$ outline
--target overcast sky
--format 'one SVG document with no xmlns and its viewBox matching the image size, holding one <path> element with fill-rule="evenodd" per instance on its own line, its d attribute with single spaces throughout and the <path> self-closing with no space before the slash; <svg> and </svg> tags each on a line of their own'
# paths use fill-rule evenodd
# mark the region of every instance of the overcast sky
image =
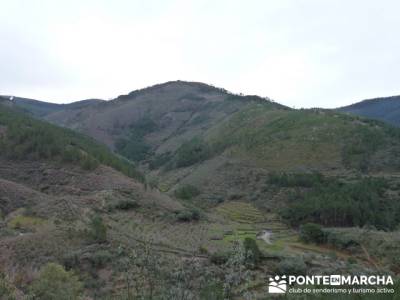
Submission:
<svg viewBox="0 0 400 300">
<path fill-rule="evenodd" d="M 209 0 L 201 1 L 179 0 L 175 1 L 127 0 L 0 0 L 0 94 L 10 94 L 54 102 L 69 102 L 89 98 L 109 99 L 132 90 L 171 80 L 199 81 L 222 87 L 234 92 L 267 96 L 287 105 L 297 107 L 337 107 L 368 98 L 400 94 L 400 1 L 370 0 Z"/>
</svg>

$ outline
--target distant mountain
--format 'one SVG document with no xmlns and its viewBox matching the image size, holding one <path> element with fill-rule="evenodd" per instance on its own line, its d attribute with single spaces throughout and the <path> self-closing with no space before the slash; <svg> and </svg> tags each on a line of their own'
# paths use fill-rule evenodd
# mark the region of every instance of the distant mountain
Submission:
<svg viewBox="0 0 400 300">
<path fill-rule="evenodd" d="M 59 111 L 64 110 L 79 109 L 87 106 L 96 104 L 105 101 L 98 99 L 91 99 L 79 101 L 68 104 L 60 104 L 45 102 L 27 98 L 8 96 L 0 96 L 0 100 L 7 101 L 9 106 L 17 107 L 37 117 L 43 117 L 49 114 Z"/>
<path fill-rule="evenodd" d="M 366 100 L 347 106 L 339 108 L 338 110 L 344 112 L 350 113 L 356 115 L 377 119 L 391 124 L 396 126 L 400 126 L 400 96 L 392 96 L 394 97 L 389 97 L 370 99 Z"/>
</svg>

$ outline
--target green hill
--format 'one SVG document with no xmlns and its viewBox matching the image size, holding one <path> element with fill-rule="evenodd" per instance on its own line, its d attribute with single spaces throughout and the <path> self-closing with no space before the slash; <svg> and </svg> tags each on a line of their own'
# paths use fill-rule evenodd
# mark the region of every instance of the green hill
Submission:
<svg viewBox="0 0 400 300">
<path fill-rule="evenodd" d="M 254 160 L 258 166 L 263 166 L 269 169 L 284 170 L 314 170 L 327 171 L 337 169 L 346 170 L 355 170 L 363 172 L 400 171 L 400 161 L 396 154 L 400 149 L 400 131 L 380 122 L 348 116 L 336 112 L 320 110 L 273 110 L 261 105 L 251 105 L 207 132 L 205 136 L 214 149 L 223 149 L 232 148 L 235 155 L 244 157 L 248 160 Z"/>
<path fill-rule="evenodd" d="M 93 169 L 101 163 L 112 167 L 120 171 L 129 176 L 142 180 L 145 178 L 137 171 L 133 165 L 126 160 L 115 155 L 109 149 L 90 138 L 70 130 L 58 127 L 42 121 L 34 119 L 24 114 L 2 105 L 0 105 L 0 126 L 1 130 L 0 149 L 0 154 L 11 159 L 56 159 L 65 162 L 78 164 L 87 169 Z"/>
</svg>

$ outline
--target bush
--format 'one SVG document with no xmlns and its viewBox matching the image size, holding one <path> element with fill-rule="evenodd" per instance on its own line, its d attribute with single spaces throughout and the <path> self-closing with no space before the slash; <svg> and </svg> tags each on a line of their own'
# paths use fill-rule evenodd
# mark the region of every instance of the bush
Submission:
<svg viewBox="0 0 400 300">
<path fill-rule="evenodd" d="M 99 162 L 93 158 L 89 156 L 85 156 L 85 157 L 81 159 L 80 164 L 81 168 L 85 170 L 94 170 L 99 164 Z"/>
<path fill-rule="evenodd" d="M 227 263 L 228 259 L 229 259 L 230 253 L 226 252 L 216 252 L 211 255 L 210 260 L 211 262 L 217 265 L 222 265 L 226 263 Z"/>
<path fill-rule="evenodd" d="M 209 147 L 207 143 L 205 143 L 201 138 L 195 138 L 185 143 L 180 146 L 176 153 L 176 165 L 178 168 L 182 167 L 186 167 L 195 164 L 195 163 L 203 161 L 209 157 L 211 152 Z"/>
<path fill-rule="evenodd" d="M 185 185 L 181 187 L 180 187 L 174 191 L 176 197 L 185 200 L 189 200 L 196 196 L 200 194 L 200 190 L 194 186 L 190 185 Z"/>
<path fill-rule="evenodd" d="M 21 215 L 18 215 L 11 219 L 8 224 L 8 227 L 14 229 L 30 231 L 35 231 L 37 227 L 38 227 L 46 223 L 46 220 L 37 217 Z"/>
<path fill-rule="evenodd" d="M 307 267 L 304 261 L 301 257 L 289 257 L 284 259 L 278 264 L 277 269 L 277 274 L 284 275 L 303 275 L 306 273 Z"/>
<path fill-rule="evenodd" d="M 199 253 L 205 255 L 207 255 L 209 253 L 208 249 L 204 246 L 199 246 Z"/>
<path fill-rule="evenodd" d="M 244 240 L 243 244 L 244 246 L 247 259 L 247 262 L 253 264 L 251 265 L 257 266 L 261 260 L 261 256 L 262 256 L 261 252 L 256 242 L 253 238 L 247 237 Z"/>
<path fill-rule="evenodd" d="M 195 208 L 191 208 L 193 209 L 188 209 L 180 211 L 177 213 L 176 217 L 178 221 L 183 222 L 197 221 L 199 220 L 201 216 L 201 212 L 197 209 Z"/>
<path fill-rule="evenodd" d="M 166 164 L 172 160 L 172 156 L 171 152 L 167 152 L 155 156 L 149 163 L 149 168 L 152 170 L 156 169 Z"/>
<path fill-rule="evenodd" d="M 322 174 L 318 173 L 277 173 L 273 172 L 268 175 L 267 183 L 283 187 L 313 187 L 323 183 L 325 179 Z"/>
<path fill-rule="evenodd" d="M 91 219 L 89 225 L 90 231 L 90 235 L 93 240 L 97 242 L 105 242 L 107 239 L 107 228 L 103 221 L 102 217 L 99 215 L 94 215 Z"/>
<path fill-rule="evenodd" d="M 219 282 L 211 282 L 202 287 L 202 288 L 200 292 L 200 299 L 215 300 L 223 300 L 225 299 L 224 294 L 224 288 L 223 283 Z"/>
<path fill-rule="evenodd" d="M 136 209 L 137 208 L 140 206 L 136 201 L 127 199 L 123 199 L 125 200 L 119 200 L 114 206 L 115 209 L 124 210 Z"/>
<path fill-rule="evenodd" d="M 334 246 L 335 248 L 344 250 L 348 250 L 352 248 L 359 248 L 361 243 L 357 240 L 358 236 L 350 234 L 344 234 L 340 232 L 331 231 L 327 231 L 326 234 L 326 242 L 330 245 Z"/>
<path fill-rule="evenodd" d="M 300 228 L 300 239 L 307 243 L 314 243 L 318 244 L 325 243 L 326 241 L 326 235 L 322 228 L 319 224 L 311 223 L 306 223 L 308 224 L 301 225 Z"/>
<path fill-rule="evenodd" d="M 113 257 L 112 253 L 111 253 L 107 250 L 100 250 L 96 252 L 90 257 L 90 261 L 93 267 L 97 268 L 102 267 L 107 263 L 111 261 Z"/>
<path fill-rule="evenodd" d="M 11 284 L 8 278 L 2 273 L 0 273 L 0 299 L 5 300 L 16 300 L 16 291 L 15 287 Z"/>
<path fill-rule="evenodd" d="M 33 283 L 30 288 L 31 295 L 36 299 L 47 300 L 66 300 L 77 299 L 82 293 L 83 286 L 76 275 L 71 271 L 65 271 L 63 267 L 57 264 L 53 263 L 49 263 L 41 270 L 39 276 Z"/>
<path fill-rule="evenodd" d="M 80 264 L 80 257 L 81 253 L 77 252 L 72 252 L 64 255 L 62 259 L 64 267 L 68 270 L 78 267 Z"/>
</svg>

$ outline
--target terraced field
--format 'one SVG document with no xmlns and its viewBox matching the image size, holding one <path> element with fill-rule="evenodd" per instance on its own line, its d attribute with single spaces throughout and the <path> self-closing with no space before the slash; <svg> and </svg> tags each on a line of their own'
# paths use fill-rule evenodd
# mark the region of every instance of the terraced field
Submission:
<svg viewBox="0 0 400 300">
<path fill-rule="evenodd" d="M 217 214 L 224 217 L 227 223 L 225 226 L 223 231 L 216 229 L 214 233 L 216 235 L 220 234 L 222 237 L 219 243 L 222 244 L 230 243 L 237 240 L 243 240 L 248 237 L 256 239 L 259 246 L 262 249 L 269 252 L 280 251 L 286 248 L 288 242 L 292 242 L 297 241 L 297 233 L 289 228 L 279 220 L 277 216 L 271 213 L 264 213 L 250 203 L 235 201 L 220 204 L 216 209 Z M 263 233 L 267 233 L 268 238 L 262 238 Z"/>
<path fill-rule="evenodd" d="M 266 216 L 259 210 L 249 203 L 243 202 L 238 202 L 227 202 L 217 207 L 217 212 L 223 216 L 235 222 L 247 224 L 260 223 L 264 222 Z"/>
</svg>

